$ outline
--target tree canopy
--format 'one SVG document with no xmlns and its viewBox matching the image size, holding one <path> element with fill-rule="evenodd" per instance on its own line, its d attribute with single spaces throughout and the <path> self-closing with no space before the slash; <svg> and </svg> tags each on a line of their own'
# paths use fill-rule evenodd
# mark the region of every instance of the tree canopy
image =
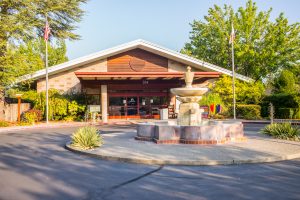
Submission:
<svg viewBox="0 0 300 200">
<path fill-rule="evenodd" d="M 15 72 L 21 70 L 21 66 L 14 65 L 15 59 L 14 60 L 16 50 L 20 45 L 28 43 L 31 39 L 42 37 L 45 25 L 46 16 L 47 16 L 51 30 L 50 39 L 56 38 L 57 39 L 79 39 L 79 35 L 74 33 L 76 22 L 80 21 L 84 13 L 80 6 L 83 3 L 87 2 L 87 0 L 41 0 L 2 0 L 0 3 L 0 89 L 11 84 L 16 76 Z M 30 57 L 33 59 L 39 59 L 36 57 Z"/>
<path fill-rule="evenodd" d="M 247 82 L 236 80 L 236 88 L 235 86 L 236 94 L 236 100 L 237 104 L 259 104 L 261 101 L 263 97 L 265 91 L 265 87 L 264 86 L 260 81 L 247 83 Z M 208 87 L 211 89 L 211 93 L 216 94 L 222 97 L 223 102 L 227 105 L 232 105 L 233 96 L 232 89 L 232 78 L 226 75 L 221 76 L 220 78 Z"/>
<path fill-rule="evenodd" d="M 209 9 L 208 13 L 203 20 L 196 20 L 191 24 L 192 30 L 190 33 L 190 42 L 186 43 L 181 52 L 220 66 L 226 68 L 231 69 L 231 46 L 229 43 L 229 39 L 231 31 L 231 22 L 236 30 L 234 46 L 236 70 L 237 72 L 257 80 L 266 78 L 281 69 L 300 68 L 300 23 L 289 24 L 283 13 L 278 16 L 275 21 L 270 21 L 271 8 L 267 11 L 259 11 L 255 3 L 249 0 L 245 7 L 241 7 L 236 11 L 230 6 L 225 4 L 223 8 L 216 5 Z"/>
<path fill-rule="evenodd" d="M 278 77 L 276 77 L 273 81 L 273 89 L 275 93 L 279 93 L 294 94 L 300 94 L 300 85 L 297 84 L 297 80 L 295 75 L 291 71 L 285 70 L 283 70 Z"/>
<path fill-rule="evenodd" d="M 21 76 L 27 73 L 33 72 L 45 68 L 45 51 L 46 45 L 44 39 L 38 38 L 40 39 L 31 40 L 25 44 L 21 44 L 13 53 L 12 64 L 14 66 L 18 66 L 18 72 L 15 72 L 17 76 Z M 62 63 L 67 61 L 68 59 L 66 55 L 66 46 L 64 40 L 57 40 L 54 44 L 48 42 L 48 62 L 49 66 L 51 66 Z"/>
</svg>

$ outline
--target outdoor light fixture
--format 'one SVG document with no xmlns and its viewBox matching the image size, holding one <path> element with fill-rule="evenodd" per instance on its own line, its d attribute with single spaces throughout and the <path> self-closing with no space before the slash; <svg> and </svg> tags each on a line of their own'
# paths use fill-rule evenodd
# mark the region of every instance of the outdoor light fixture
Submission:
<svg viewBox="0 0 300 200">
<path fill-rule="evenodd" d="M 144 85 L 148 84 L 149 83 L 148 80 L 143 80 L 142 83 Z"/>
<path fill-rule="evenodd" d="M 142 100 L 142 105 L 145 105 L 145 100 Z"/>
<path fill-rule="evenodd" d="M 153 103 L 153 99 L 150 99 L 150 103 L 152 104 Z"/>
<path fill-rule="evenodd" d="M 126 99 L 124 99 L 123 102 L 123 104 L 126 104 Z"/>
</svg>

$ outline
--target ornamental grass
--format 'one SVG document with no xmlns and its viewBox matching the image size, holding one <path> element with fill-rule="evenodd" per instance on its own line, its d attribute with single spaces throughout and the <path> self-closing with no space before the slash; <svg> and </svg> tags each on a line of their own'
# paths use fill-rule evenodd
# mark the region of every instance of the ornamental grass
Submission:
<svg viewBox="0 0 300 200">
<path fill-rule="evenodd" d="M 76 130 L 71 137 L 72 141 L 71 140 L 71 145 L 74 147 L 79 148 L 83 150 L 92 149 L 101 146 L 103 143 L 103 139 L 98 130 L 97 129 L 97 128 L 90 126 L 85 126 L 87 127 L 78 128 L 80 129 Z"/>
<path fill-rule="evenodd" d="M 292 126 L 291 123 L 275 123 L 273 124 L 267 125 L 263 130 L 262 128 L 261 133 L 272 136 L 276 138 L 282 139 L 299 141 L 300 139 L 300 131 L 299 127 L 295 126 Z"/>
</svg>

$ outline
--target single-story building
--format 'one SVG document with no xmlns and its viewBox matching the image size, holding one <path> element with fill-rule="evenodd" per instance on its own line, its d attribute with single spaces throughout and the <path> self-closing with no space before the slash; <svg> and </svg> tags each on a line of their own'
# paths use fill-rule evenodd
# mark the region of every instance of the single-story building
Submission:
<svg viewBox="0 0 300 200">
<path fill-rule="evenodd" d="M 109 119 L 118 118 L 128 118 L 157 117 L 159 113 L 158 109 L 178 104 L 174 95 L 170 93 L 170 88 L 181 87 L 184 85 L 183 74 L 186 70 L 186 66 L 190 66 L 195 73 L 194 84 L 199 84 L 207 80 L 217 78 L 222 74 L 232 75 L 231 71 L 223 68 L 194 58 L 157 45 L 144 40 L 136 40 L 131 42 L 66 62 L 49 68 L 49 88 L 54 88 L 62 91 L 66 93 L 84 93 L 90 96 L 91 102 L 88 104 L 98 105 L 101 111 L 103 123 Z M 45 76 L 46 72 L 44 69 L 23 77 L 22 78 L 35 80 L 36 86 L 38 92 L 46 90 Z M 237 73 L 235 78 L 246 81 L 250 81 L 251 79 Z"/>
</svg>

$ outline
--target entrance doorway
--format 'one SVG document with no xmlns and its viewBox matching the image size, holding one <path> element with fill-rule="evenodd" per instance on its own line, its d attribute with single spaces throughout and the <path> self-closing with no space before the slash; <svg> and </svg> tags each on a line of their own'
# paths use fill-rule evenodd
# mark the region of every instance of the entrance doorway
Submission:
<svg viewBox="0 0 300 200">
<path fill-rule="evenodd" d="M 159 119 L 159 110 L 163 108 L 167 108 L 168 104 L 167 93 L 156 94 L 146 93 L 142 93 L 133 95 L 127 94 L 113 94 L 109 95 L 109 119 L 131 119 L 152 118 Z"/>
</svg>

